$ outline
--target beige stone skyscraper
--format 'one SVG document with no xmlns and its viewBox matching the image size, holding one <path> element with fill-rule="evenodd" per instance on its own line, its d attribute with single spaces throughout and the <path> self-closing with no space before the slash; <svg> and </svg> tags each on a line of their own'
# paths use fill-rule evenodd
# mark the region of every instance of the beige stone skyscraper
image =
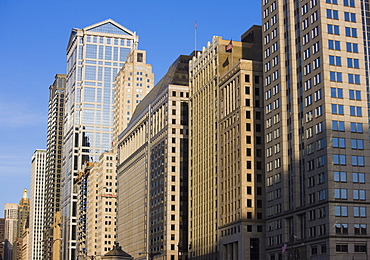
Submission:
<svg viewBox="0 0 370 260">
<path fill-rule="evenodd" d="M 117 188 L 116 157 L 115 153 L 109 152 L 105 152 L 100 157 L 98 162 L 88 163 L 84 171 L 80 173 L 78 181 L 79 191 L 78 199 L 79 203 L 78 212 L 79 210 L 78 233 L 78 237 L 80 257 L 94 257 L 98 259 L 112 249 L 116 238 L 116 190 Z"/>
<path fill-rule="evenodd" d="M 260 26 L 254 26 L 243 35 L 241 42 L 225 40 L 220 37 L 213 37 L 212 42 L 190 61 L 190 152 L 189 195 L 189 228 L 190 258 L 195 259 L 259 259 L 262 255 L 264 245 L 263 234 L 264 219 L 263 136 L 263 115 L 261 45 L 261 30 Z"/>
<path fill-rule="evenodd" d="M 119 135 L 118 146 L 118 204 L 117 227 L 117 240 L 123 246 L 125 251 L 137 259 L 147 259 L 150 255 L 156 258 L 170 260 L 179 258 L 186 254 L 188 242 L 187 237 L 187 217 L 188 213 L 187 194 L 188 164 L 188 63 L 191 56 L 181 55 L 172 65 L 166 74 L 138 105 L 127 128 Z"/>
<path fill-rule="evenodd" d="M 364 1 L 354 0 L 306 0 L 300 1 L 262 0 L 264 55 L 264 85 L 266 128 L 265 133 L 267 193 L 267 254 L 269 259 L 290 259 L 294 257 L 302 259 L 367 259 L 370 246 L 368 242 L 369 212 L 369 156 L 367 100 L 361 5 Z M 286 251 L 282 250 L 282 245 L 286 245 Z"/>
<path fill-rule="evenodd" d="M 4 239 L 4 259 L 9 260 L 13 259 L 13 249 L 15 252 L 16 248 L 17 235 L 18 215 L 18 204 L 14 203 L 5 203 L 4 206 L 5 229 Z"/>
<path fill-rule="evenodd" d="M 22 198 L 19 203 L 18 212 L 17 234 L 17 246 L 16 253 L 13 249 L 13 252 L 15 252 L 17 259 L 21 259 L 22 251 L 22 235 L 23 235 L 26 224 L 26 222 L 28 222 L 30 210 L 30 201 L 28 197 L 28 193 L 27 189 L 24 189 Z"/>
<path fill-rule="evenodd" d="M 152 66 L 146 63 L 146 51 L 134 49 L 129 54 L 127 60 L 124 65 L 118 73 L 115 80 L 114 88 L 115 92 L 114 99 L 114 125 L 113 144 L 117 143 L 118 136 L 126 127 L 131 119 L 136 107 L 145 96 L 154 86 L 154 75 L 152 72 Z"/>
</svg>

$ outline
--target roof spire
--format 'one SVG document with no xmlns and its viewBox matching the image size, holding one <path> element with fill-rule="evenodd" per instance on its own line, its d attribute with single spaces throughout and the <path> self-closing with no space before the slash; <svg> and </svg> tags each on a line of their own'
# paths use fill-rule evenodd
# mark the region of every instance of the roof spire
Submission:
<svg viewBox="0 0 370 260">
<path fill-rule="evenodd" d="M 23 199 L 28 199 L 28 194 L 27 189 L 24 189 L 23 194 Z"/>
</svg>

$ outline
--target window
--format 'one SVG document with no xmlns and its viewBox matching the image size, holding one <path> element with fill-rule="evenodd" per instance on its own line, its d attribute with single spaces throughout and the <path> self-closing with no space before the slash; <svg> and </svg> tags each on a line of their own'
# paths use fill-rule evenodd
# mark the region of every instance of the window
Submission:
<svg viewBox="0 0 370 260">
<path fill-rule="evenodd" d="M 342 252 L 347 253 L 348 251 L 348 245 L 346 244 L 337 244 L 336 247 L 336 252 Z"/>
<path fill-rule="evenodd" d="M 353 84 L 360 84 L 360 75 L 356 74 L 348 74 L 348 83 Z"/>
<path fill-rule="evenodd" d="M 351 43 L 347 42 L 346 45 L 346 51 L 349 52 L 358 53 L 358 44 L 356 43 Z"/>
<path fill-rule="evenodd" d="M 361 100 L 361 91 L 357 90 L 349 90 L 349 98 L 352 100 Z"/>
<path fill-rule="evenodd" d="M 316 43 L 312 45 L 312 54 L 313 54 L 317 53 L 320 49 L 320 42 L 316 42 Z M 317 12 L 318 11 L 314 12 L 317 13 Z"/>
<path fill-rule="evenodd" d="M 345 126 L 344 121 L 332 121 L 332 130 L 335 131 L 341 131 L 341 132 L 345 131 Z"/>
<path fill-rule="evenodd" d="M 329 24 L 327 25 L 328 31 L 328 33 L 331 34 L 339 35 L 340 34 L 339 31 L 339 26 L 337 25 L 333 25 Z"/>
<path fill-rule="evenodd" d="M 365 166 L 364 160 L 364 156 L 352 156 L 352 166 Z"/>
<path fill-rule="evenodd" d="M 346 165 L 346 155 L 334 154 L 333 155 L 333 161 L 334 165 Z"/>
<path fill-rule="evenodd" d="M 364 148 L 364 140 L 360 139 L 351 139 L 351 148 L 354 149 L 363 150 Z"/>
<path fill-rule="evenodd" d="M 344 105 L 342 105 L 332 104 L 332 114 L 344 115 Z"/>
<path fill-rule="evenodd" d="M 328 39 L 328 43 L 329 49 L 336 50 L 340 50 L 340 43 L 339 41 L 329 40 Z"/>
<path fill-rule="evenodd" d="M 353 183 L 365 183 L 365 174 L 363 173 L 352 173 L 353 181 Z"/>
<path fill-rule="evenodd" d="M 337 199 L 342 199 L 346 200 L 348 198 L 347 195 L 347 189 L 334 189 L 334 198 Z"/>
<path fill-rule="evenodd" d="M 366 207 L 359 207 L 355 206 L 354 209 L 354 217 L 366 217 L 367 213 L 366 215 Z"/>
<path fill-rule="evenodd" d="M 337 182 L 347 182 L 347 172 L 343 172 L 335 171 L 334 174 L 334 181 Z"/>
<path fill-rule="evenodd" d="M 315 117 L 318 117 L 322 115 L 323 114 L 323 110 L 322 106 L 319 106 L 315 108 Z"/>
<path fill-rule="evenodd" d="M 350 125 L 352 134 L 353 133 L 363 133 L 363 125 L 364 124 L 360 123 L 351 122 Z"/>
<path fill-rule="evenodd" d="M 335 216 L 341 217 L 340 216 L 344 217 L 347 217 L 348 215 L 348 207 L 346 206 L 335 206 Z"/>
<path fill-rule="evenodd" d="M 336 223 L 335 226 L 336 234 L 348 234 L 348 224 L 338 223 Z"/>
<path fill-rule="evenodd" d="M 343 98 L 343 89 L 341 88 L 331 88 L 331 97 L 338 98 Z"/>
<path fill-rule="evenodd" d="M 344 12 L 344 17 L 345 21 L 354 22 L 356 22 L 356 14 L 354 13 Z"/>
<path fill-rule="evenodd" d="M 307 106 L 311 105 L 313 101 L 312 96 L 313 95 L 310 95 L 306 97 L 305 100 L 305 106 Z"/>
<path fill-rule="evenodd" d="M 329 64 L 332 65 L 337 66 L 341 66 L 341 57 L 337 56 L 329 56 Z"/>
<path fill-rule="evenodd" d="M 326 0 L 326 3 L 338 4 L 337 1 L 338 0 Z"/>
<path fill-rule="evenodd" d="M 342 73 L 340 72 L 336 72 L 330 71 L 330 81 L 337 82 L 342 82 Z"/>
<path fill-rule="evenodd" d="M 353 190 L 353 199 L 356 200 L 366 200 L 366 191 L 364 190 Z"/>
<path fill-rule="evenodd" d="M 361 117 L 362 115 L 362 107 L 350 106 L 350 115 L 353 116 L 357 116 Z"/>
<path fill-rule="evenodd" d="M 359 59 L 349 58 L 347 58 L 347 66 L 350 68 L 359 68 Z"/>
<path fill-rule="evenodd" d="M 332 139 L 333 147 L 336 148 L 345 148 L 345 138 L 343 138 L 333 137 Z"/>
<path fill-rule="evenodd" d="M 321 122 L 317 124 L 316 127 L 316 134 L 318 134 L 324 131 L 324 124 L 325 123 Z"/>
<path fill-rule="evenodd" d="M 363 245 L 354 245 L 354 252 L 367 252 L 367 245 L 365 244 Z"/>
<path fill-rule="evenodd" d="M 367 225 L 365 224 L 354 224 L 354 234 L 357 235 L 366 235 L 367 233 Z M 355 251 L 356 253 L 356 250 Z"/>
<path fill-rule="evenodd" d="M 339 11 L 335 10 L 328 9 L 326 10 L 327 12 L 327 18 L 334 19 L 339 19 L 338 12 Z"/>
<path fill-rule="evenodd" d="M 344 1 L 344 6 L 355 7 L 355 2 L 354 4 L 355 0 L 344 0 L 343 3 Z"/>
<path fill-rule="evenodd" d="M 355 28 L 345 27 L 345 35 L 349 37 L 355 37 L 356 39 L 357 35 L 357 29 Z"/>
</svg>

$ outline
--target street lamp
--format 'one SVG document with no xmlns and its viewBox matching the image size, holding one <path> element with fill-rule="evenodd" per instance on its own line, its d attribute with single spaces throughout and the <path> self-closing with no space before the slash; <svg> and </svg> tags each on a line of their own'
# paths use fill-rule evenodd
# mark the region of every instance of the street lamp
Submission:
<svg viewBox="0 0 370 260">
<path fill-rule="evenodd" d="M 160 251 L 158 252 L 148 252 L 150 253 L 146 252 L 141 252 L 137 253 L 140 255 L 144 254 L 148 255 L 150 260 L 153 260 L 155 256 L 162 254 L 162 252 Z"/>
</svg>

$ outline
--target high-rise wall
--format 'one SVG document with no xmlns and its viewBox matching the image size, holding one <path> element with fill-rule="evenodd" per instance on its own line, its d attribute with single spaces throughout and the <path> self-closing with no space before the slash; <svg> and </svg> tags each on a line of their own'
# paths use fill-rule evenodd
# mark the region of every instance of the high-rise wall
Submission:
<svg viewBox="0 0 370 260">
<path fill-rule="evenodd" d="M 114 242 L 116 241 L 116 219 L 117 197 L 116 192 L 117 188 L 116 157 L 115 153 L 111 152 L 105 152 L 100 157 L 99 162 L 94 163 L 91 167 L 86 179 L 87 183 L 86 192 L 86 254 L 89 256 L 100 256 L 105 254 L 109 251 L 113 249 Z"/>
<path fill-rule="evenodd" d="M 118 144 L 118 204 L 117 227 L 117 240 L 129 254 L 139 259 L 146 259 L 147 256 L 144 252 L 153 254 L 160 259 L 178 259 L 186 254 L 188 244 L 187 233 L 187 218 L 188 214 L 187 193 L 188 163 L 188 63 L 191 56 L 181 55 L 172 65 L 166 74 L 147 95 L 137 107 L 127 128 L 119 135 Z M 144 253 L 139 256 L 139 252 Z"/>
<path fill-rule="evenodd" d="M 67 68 L 65 102 L 64 141 L 62 178 L 62 199 L 61 203 L 62 219 L 63 254 L 62 259 L 77 259 L 76 249 L 77 197 L 77 190 L 73 183 L 84 162 L 91 161 L 98 161 L 100 154 L 105 151 L 110 150 L 112 146 L 114 89 L 113 85 L 116 75 L 125 62 L 130 51 L 137 48 L 138 38 L 136 34 L 112 20 L 109 19 L 82 29 L 72 29 L 67 48 Z"/>
<path fill-rule="evenodd" d="M 5 218 L 0 218 L 0 241 L 5 241 Z M 4 257 L 4 247 L 5 247 L 4 243 L 0 243 L 0 255 L 1 255 L 0 259 L 4 259 L 5 255 Z"/>
<path fill-rule="evenodd" d="M 18 204 L 12 203 L 5 203 L 4 206 L 5 229 L 5 233 L 4 238 L 5 236 L 4 245 L 4 259 L 8 260 L 12 260 L 13 258 L 13 250 L 16 250 L 17 233 L 18 217 Z"/>
<path fill-rule="evenodd" d="M 28 194 L 27 189 L 24 189 L 23 194 L 23 196 L 19 203 L 18 212 L 17 234 L 16 250 L 13 249 L 14 254 L 16 255 L 16 259 L 21 259 L 22 253 L 22 235 L 23 235 L 26 223 L 28 220 L 30 212 L 30 201 L 28 197 Z"/>
<path fill-rule="evenodd" d="M 61 185 L 62 163 L 63 139 L 63 126 L 65 93 L 66 79 L 66 75 L 56 73 L 54 82 L 49 88 L 48 120 L 47 139 L 46 175 L 45 176 L 45 201 L 44 224 L 43 230 L 44 234 L 44 240 L 53 240 L 53 232 L 54 214 L 60 210 L 61 202 Z M 50 254 L 50 249 L 49 242 L 45 242 L 43 245 L 43 258 L 49 258 Z"/>
<path fill-rule="evenodd" d="M 115 92 L 114 99 L 114 128 L 113 141 L 114 145 L 117 144 L 119 134 L 126 128 L 130 121 L 136 107 L 140 102 L 153 87 L 154 85 L 154 75 L 152 72 L 152 66 L 146 63 L 146 51 L 134 49 L 130 53 L 123 67 L 121 68 L 116 77 L 114 87 Z"/>
<path fill-rule="evenodd" d="M 340 1 L 334 0 L 321 1 L 313 0 L 296 1 L 274 0 L 262 0 L 263 17 L 264 85 L 266 126 L 265 133 L 267 193 L 266 209 L 267 227 L 267 253 L 270 259 L 288 258 L 298 256 L 304 259 L 366 259 L 370 248 L 367 242 L 367 228 L 369 224 L 369 188 L 368 181 L 369 163 L 368 120 L 365 64 L 361 1 L 349 0 Z M 282 257 L 282 243 L 288 246 Z"/>
<path fill-rule="evenodd" d="M 30 196 L 30 227 L 28 250 L 28 259 L 38 260 L 42 260 L 43 231 L 44 224 L 45 196 L 45 186 L 46 164 L 46 159 L 47 151 L 39 149 L 35 151 L 32 157 L 31 164 L 31 173 Z"/>
<path fill-rule="evenodd" d="M 261 30 L 260 26 L 254 26 L 242 36 L 242 42 L 225 40 L 220 37 L 213 37 L 212 42 L 207 44 L 190 62 L 190 143 L 189 206 L 189 256 L 193 259 L 258 259 L 263 256 L 264 240 L 263 232 L 264 220 L 264 177 L 263 154 L 263 109 L 262 86 L 261 42 L 260 40 Z"/>
</svg>

